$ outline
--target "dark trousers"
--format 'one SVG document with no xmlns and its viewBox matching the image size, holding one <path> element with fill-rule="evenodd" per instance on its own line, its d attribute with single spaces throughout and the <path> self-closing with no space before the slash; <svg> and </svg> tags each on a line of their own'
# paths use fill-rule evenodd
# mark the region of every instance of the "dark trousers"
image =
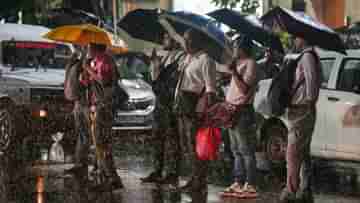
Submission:
<svg viewBox="0 0 360 203">
<path fill-rule="evenodd" d="M 190 175 L 193 182 L 193 186 L 197 189 L 202 189 L 207 188 L 208 163 L 208 161 L 198 160 L 196 153 L 196 133 L 199 127 L 198 122 L 194 119 L 190 118 L 187 116 L 180 116 L 178 124 L 179 131 L 180 137 L 179 135 L 180 143 L 180 150 L 184 160 L 190 160 L 191 170 Z"/>
<path fill-rule="evenodd" d="M 156 124 L 154 125 L 153 134 L 154 139 L 153 142 L 154 153 L 155 163 L 155 171 L 161 173 L 165 170 L 167 174 L 179 175 L 179 168 L 180 164 L 181 156 L 179 149 L 179 134 L 177 130 L 177 125 L 175 116 L 168 107 L 157 104 L 157 108 L 155 111 L 155 118 Z"/>
</svg>

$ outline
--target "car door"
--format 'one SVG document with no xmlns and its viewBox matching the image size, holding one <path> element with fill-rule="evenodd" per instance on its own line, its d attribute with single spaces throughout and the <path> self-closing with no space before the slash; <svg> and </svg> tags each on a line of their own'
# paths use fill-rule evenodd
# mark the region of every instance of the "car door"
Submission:
<svg viewBox="0 0 360 203">
<path fill-rule="evenodd" d="M 311 151 L 312 155 L 322 157 L 327 155 L 326 146 L 327 142 L 324 142 L 324 140 L 328 140 L 330 136 L 334 136 L 331 134 L 329 135 L 330 129 L 328 129 L 327 120 L 327 109 L 328 104 L 327 95 L 331 93 L 332 89 L 329 83 L 330 77 L 334 71 L 336 60 L 336 56 L 330 56 L 332 57 L 327 56 L 327 57 L 320 57 L 322 72 L 322 82 L 319 97 L 317 104 L 317 116 L 316 121 L 313 138 L 312 137 Z M 334 138 L 331 139 L 334 140 Z"/>
<path fill-rule="evenodd" d="M 339 97 L 341 97 L 338 104 L 339 112 L 338 111 L 341 121 L 341 128 L 340 130 L 342 139 L 341 140 L 341 144 L 338 150 L 338 156 L 343 159 L 348 160 L 355 160 L 360 161 L 360 106 L 360 58 L 348 58 L 343 61 L 342 68 L 339 73 L 339 78 L 337 88 L 340 92 Z"/>
<path fill-rule="evenodd" d="M 360 143 L 359 126 L 353 124 L 360 123 L 355 120 L 360 113 L 357 109 L 360 101 L 360 58 L 353 58 L 347 57 L 341 59 L 337 72 L 336 77 L 334 77 L 335 82 L 334 89 L 330 89 L 324 93 L 326 105 L 324 105 L 325 109 L 326 123 L 325 129 L 326 139 L 325 138 L 327 155 L 330 158 L 334 158 L 344 160 L 360 160 L 360 148 L 359 150 Z M 350 121 L 345 119 L 347 117 L 348 119 L 350 114 Z"/>
</svg>

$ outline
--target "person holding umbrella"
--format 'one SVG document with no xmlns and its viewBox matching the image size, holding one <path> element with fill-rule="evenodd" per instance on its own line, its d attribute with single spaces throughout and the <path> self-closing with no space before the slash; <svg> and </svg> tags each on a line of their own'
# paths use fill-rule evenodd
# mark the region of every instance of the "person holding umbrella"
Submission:
<svg viewBox="0 0 360 203">
<path fill-rule="evenodd" d="M 89 136 L 93 134 L 92 140 L 93 139 L 96 149 L 97 166 L 105 178 L 105 182 L 99 185 L 95 186 L 96 190 L 106 188 L 116 189 L 123 187 L 122 181 L 117 174 L 113 159 L 111 146 L 112 116 L 112 89 L 113 81 L 116 80 L 114 72 L 115 66 L 111 57 L 106 52 L 106 45 L 91 43 L 88 48 L 88 57 L 83 64 L 83 70 L 80 76 L 80 88 L 84 90 L 86 99 L 83 99 L 82 102 L 77 102 L 74 108 L 74 113 L 77 118 L 76 121 L 81 123 L 76 126 L 80 126 L 85 132 L 89 132 Z M 77 145 L 76 155 L 79 163 L 68 172 L 75 172 L 87 166 L 86 162 L 87 162 L 88 143 L 79 141 Z M 93 126 L 89 124 L 93 121 Z"/>
<path fill-rule="evenodd" d="M 295 201 L 300 202 L 309 203 L 313 202 L 312 192 L 310 187 L 311 167 L 310 147 L 316 119 L 316 104 L 318 100 L 322 77 L 321 66 L 319 59 L 314 47 L 318 46 L 322 48 L 346 54 L 345 47 L 339 36 L 331 29 L 301 12 L 294 12 L 280 7 L 276 7 L 270 11 L 261 18 L 264 22 L 270 25 L 280 25 L 280 27 L 295 37 L 294 43 L 296 52 L 301 53 L 297 61 L 294 77 L 294 81 L 291 85 L 293 92 L 289 105 L 284 115 L 288 126 L 288 142 L 286 155 L 287 167 L 287 177 L 286 186 L 283 190 L 280 196 L 280 201 L 283 203 Z"/>
<path fill-rule="evenodd" d="M 186 57 L 180 65 L 180 76 L 175 96 L 175 108 L 179 116 L 179 130 L 181 142 L 181 152 L 183 155 L 188 154 L 192 168 L 191 170 L 190 181 L 180 188 L 184 191 L 202 194 L 207 192 L 208 161 L 202 161 L 198 159 L 195 150 L 195 135 L 199 127 L 199 116 L 203 115 L 206 107 L 214 103 L 214 98 L 216 91 L 216 62 L 206 53 L 206 38 L 204 34 L 194 29 L 188 29 L 184 34 L 184 38 L 185 50 L 187 54 Z M 200 105 L 200 100 L 206 101 Z"/>
<path fill-rule="evenodd" d="M 234 115 L 233 124 L 229 131 L 231 148 L 234 158 L 234 183 L 223 191 L 220 195 L 242 198 L 253 198 L 257 196 L 256 185 L 256 160 L 255 156 L 256 140 L 256 131 L 255 112 L 252 104 L 256 90 L 257 84 L 257 77 L 256 62 L 251 56 L 252 40 L 246 36 L 239 36 L 234 43 L 234 50 L 233 63 L 227 67 L 227 72 L 232 74 L 229 90 L 227 92 L 225 101 L 236 109 L 236 114 Z"/>
<path fill-rule="evenodd" d="M 320 86 L 321 86 L 321 73 L 320 62 L 313 46 L 304 39 L 300 37 L 296 37 L 294 42 L 296 51 L 301 53 L 301 57 L 297 65 L 295 73 L 295 81 L 293 82 L 294 94 L 291 100 L 291 103 L 286 113 L 286 118 L 289 122 L 289 126 L 288 143 L 286 155 L 287 163 L 287 179 L 286 186 L 280 196 L 281 202 L 288 202 L 294 200 L 298 200 L 304 202 L 312 202 L 312 194 L 310 186 L 311 165 L 310 152 L 311 139 L 316 121 L 316 104 L 318 99 Z"/>
<path fill-rule="evenodd" d="M 83 61 L 81 74 L 78 79 L 81 98 L 76 98 L 73 112 L 75 117 L 76 127 L 81 128 L 79 133 L 83 133 L 78 140 L 76 152 L 76 161 L 75 166 L 65 172 L 78 174 L 79 170 L 87 173 L 87 155 L 89 147 L 89 141 L 81 139 L 92 139 L 96 149 L 97 166 L 100 170 L 101 175 L 104 181 L 99 185 L 92 188 L 97 190 L 122 188 L 123 186 L 121 179 L 117 174 L 112 155 L 111 141 L 112 125 L 113 120 L 112 109 L 114 86 L 118 79 L 118 74 L 115 63 L 112 58 L 107 52 L 107 47 L 112 46 L 111 38 L 108 32 L 94 25 L 88 24 L 75 25 L 63 26 L 53 29 L 42 37 L 52 40 L 76 44 L 88 48 L 88 57 Z"/>
<path fill-rule="evenodd" d="M 142 182 L 156 182 L 166 184 L 178 184 L 179 164 L 179 158 L 178 144 L 179 146 L 178 133 L 176 132 L 176 122 L 174 123 L 176 119 L 172 109 L 172 104 L 170 101 L 174 98 L 167 98 L 175 96 L 170 84 L 158 84 L 161 83 L 167 83 L 164 77 L 172 77 L 172 74 L 168 75 L 163 75 L 164 71 L 168 71 L 165 69 L 175 69 L 169 71 L 176 71 L 178 65 L 185 53 L 178 47 L 176 42 L 166 31 L 163 35 L 163 51 L 166 53 L 162 56 L 158 56 L 156 51 L 154 48 L 151 57 L 151 78 L 153 82 L 153 89 L 157 97 L 157 102 L 155 112 L 155 125 L 153 128 L 153 133 L 155 137 L 154 147 L 155 151 L 154 153 L 155 161 L 155 170 L 147 176 L 141 179 Z M 164 168 L 165 158 L 170 162 L 168 174 L 164 177 L 161 176 Z M 166 151 L 166 144 L 171 144 L 174 148 L 170 151 Z M 177 80 L 177 78 L 169 78 L 172 80 Z"/>
</svg>

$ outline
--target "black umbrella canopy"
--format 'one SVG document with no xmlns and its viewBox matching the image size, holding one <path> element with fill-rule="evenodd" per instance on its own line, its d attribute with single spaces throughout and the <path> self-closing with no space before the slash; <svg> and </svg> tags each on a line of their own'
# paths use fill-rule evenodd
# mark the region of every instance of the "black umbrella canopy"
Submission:
<svg viewBox="0 0 360 203">
<path fill-rule="evenodd" d="M 159 15 L 165 11 L 158 9 L 137 9 L 130 12 L 122 18 L 118 24 L 118 26 L 130 35 L 131 37 L 160 44 L 161 44 L 161 37 L 165 31 L 162 25 L 158 22 Z"/>
<path fill-rule="evenodd" d="M 175 12 L 167 12 L 161 15 L 160 18 L 166 20 L 171 26 L 178 34 L 183 35 L 185 31 L 189 29 L 193 29 L 198 31 L 203 34 L 206 39 L 206 47 L 209 55 L 219 63 L 225 63 L 226 57 L 230 56 L 230 50 L 227 44 L 229 44 L 224 32 L 217 25 L 214 20 L 207 16 L 185 11 L 179 11 Z"/>
<path fill-rule="evenodd" d="M 318 46 L 324 49 L 335 51 L 346 54 L 345 46 L 339 35 L 334 31 L 330 28 L 325 25 L 320 23 L 309 16 L 303 13 L 299 12 L 294 12 L 284 8 L 280 7 L 276 7 L 260 18 L 266 25 L 272 26 L 276 23 L 283 29 L 289 33 L 296 36 L 300 37 L 304 39 L 313 45 Z"/>
<path fill-rule="evenodd" d="M 265 29 L 261 22 L 255 16 L 244 14 L 242 14 L 239 12 L 225 8 L 223 9 L 216 10 L 207 14 L 207 15 L 212 17 L 218 21 L 229 26 L 231 28 L 249 37 L 265 46 L 269 47 L 278 51 L 281 53 L 284 53 L 284 50 L 280 40 L 276 35 Z"/>
</svg>

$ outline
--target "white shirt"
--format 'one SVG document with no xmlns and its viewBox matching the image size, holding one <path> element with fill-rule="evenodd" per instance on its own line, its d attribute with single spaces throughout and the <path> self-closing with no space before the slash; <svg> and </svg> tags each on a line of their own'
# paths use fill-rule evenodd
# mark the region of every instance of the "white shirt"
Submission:
<svg viewBox="0 0 360 203">
<path fill-rule="evenodd" d="M 183 79 L 180 78 L 181 85 L 180 90 L 192 92 L 199 94 L 201 94 L 205 87 L 205 92 L 216 92 L 216 65 L 215 61 L 204 52 L 200 52 L 194 56 L 188 55 L 180 66 L 181 71 L 184 71 Z"/>
</svg>

